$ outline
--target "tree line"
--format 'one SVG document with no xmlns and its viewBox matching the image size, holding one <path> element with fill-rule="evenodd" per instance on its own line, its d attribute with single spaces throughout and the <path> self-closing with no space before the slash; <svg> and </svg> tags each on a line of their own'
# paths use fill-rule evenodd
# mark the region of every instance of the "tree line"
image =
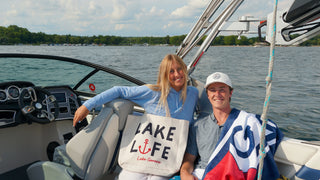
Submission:
<svg viewBox="0 0 320 180">
<path fill-rule="evenodd" d="M 103 45 L 141 45 L 145 44 L 152 45 L 159 45 L 163 44 L 168 45 L 180 45 L 186 36 L 186 35 L 175 36 L 155 37 L 131 37 L 109 36 L 97 35 L 99 36 L 82 36 L 68 35 L 46 34 L 42 32 L 35 33 L 31 32 L 27 29 L 15 25 L 11 25 L 7 27 L 0 26 L 0 45 L 5 45 L 28 44 L 32 45 L 49 44 L 75 44 L 88 45 L 92 44 Z M 258 37 L 249 38 L 245 36 L 239 36 L 232 35 L 228 36 L 218 36 L 210 45 L 252 45 L 260 41 Z M 320 45 L 320 36 L 317 36 L 299 45 L 303 46 Z"/>
</svg>

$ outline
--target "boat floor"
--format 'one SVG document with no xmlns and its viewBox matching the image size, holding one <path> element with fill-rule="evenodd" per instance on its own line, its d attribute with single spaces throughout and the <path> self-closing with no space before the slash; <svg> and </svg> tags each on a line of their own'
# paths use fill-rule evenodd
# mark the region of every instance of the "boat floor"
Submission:
<svg viewBox="0 0 320 180">
<path fill-rule="evenodd" d="M 27 173 L 26 171 L 29 166 L 34 163 L 34 162 L 17 168 L 8 172 L 1 174 L 0 175 L 0 179 L 3 180 L 29 180 L 28 175 L 27 177 Z"/>
<path fill-rule="evenodd" d="M 36 162 L 34 162 L 29 164 L 28 164 L 17 168 L 8 172 L 1 174 L 0 175 L 0 180 L 29 180 L 28 176 L 27 175 L 27 168 L 32 164 Z M 114 173 L 108 174 L 100 178 L 103 180 L 107 180 L 116 179 L 120 171 L 118 168 Z"/>
</svg>

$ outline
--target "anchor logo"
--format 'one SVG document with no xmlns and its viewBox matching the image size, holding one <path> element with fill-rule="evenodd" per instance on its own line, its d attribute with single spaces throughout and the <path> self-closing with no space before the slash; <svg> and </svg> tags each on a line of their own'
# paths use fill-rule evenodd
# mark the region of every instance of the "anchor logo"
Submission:
<svg viewBox="0 0 320 180">
<path fill-rule="evenodd" d="M 148 138 L 147 140 L 146 138 L 144 143 L 145 145 L 143 151 L 141 151 L 141 144 L 139 147 L 139 152 L 142 154 L 146 154 L 151 151 L 151 148 L 147 148 L 149 149 L 146 151 L 146 147 L 149 142 Z"/>
</svg>

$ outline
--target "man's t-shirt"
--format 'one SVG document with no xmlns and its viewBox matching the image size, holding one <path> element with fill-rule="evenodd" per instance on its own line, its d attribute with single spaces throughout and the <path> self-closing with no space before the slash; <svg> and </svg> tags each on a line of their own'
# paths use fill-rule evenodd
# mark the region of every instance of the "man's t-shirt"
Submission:
<svg viewBox="0 0 320 180">
<path fill-rule="evenodd" d="M 186 152 L 188 153 L 199 157 L 198 162 L 197 160 L 195 169 L 199 168 L 200 169 L 205 169 L 208 163 L 210 157 L 215 148 L 216 145 L 219 139 L 219 137 L 223 128 L 223 126 L 218 126 L 217 121 L 212 112 L 212 114 L 202 117 L 198 118 L 198 120 L 193 124 L 191 124 L 188 138 L 188 142 Z"/>
</svg>

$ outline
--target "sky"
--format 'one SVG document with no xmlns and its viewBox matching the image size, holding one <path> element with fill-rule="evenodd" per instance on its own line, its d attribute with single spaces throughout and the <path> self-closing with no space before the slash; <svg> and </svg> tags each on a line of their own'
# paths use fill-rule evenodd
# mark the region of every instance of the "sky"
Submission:
<svg viewBox="0 0 320 180">
<path fill-rule="evenodd" d="M 110 35 L 126 37 L 132 36 L 136 37 L 149 36 L 157 37 L 172 36 L 187 34 L 193 26 L 208 4 L 211 0 L 9 0 L 0 0 L 0 26 L 8 27 L 10 25 L 15 25 L 25 28 L 34 33 L 41 32 L 48 34 L 53 34 L 64 35 L 68 34 L 81 36 L 106 35 Z M 273 11 L 274 5 L 274 0 L 245 0 L 230 20 L 236 20 L 243 15 L 249 15 L 258 18 L 263 18 Z M 289 7 L 293 0 L 278 0 L 278 10 Z"/>
</svg>

